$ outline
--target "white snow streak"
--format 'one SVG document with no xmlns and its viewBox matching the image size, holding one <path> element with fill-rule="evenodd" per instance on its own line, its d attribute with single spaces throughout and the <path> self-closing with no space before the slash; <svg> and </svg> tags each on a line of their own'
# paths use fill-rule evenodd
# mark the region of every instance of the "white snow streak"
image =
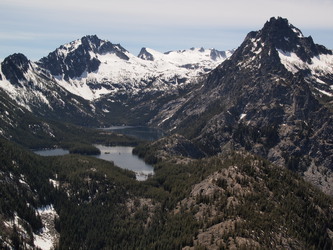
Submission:
<svg viewBox="0 0 333 250">
<path fill-rule="evenodd" d="M 241 120 L 245 118 L 246 116 L 247 115 L 243 113 L 242 115 L 241 113 L 239 120 Z"/>
<path fill-rule="evenodd" d="M 63 87 L 72 93 L 80 96 L 88 100 L 93 100 L 99 98 L 103 95 L 120 91 L 124 91 L 129 87 L 133 89 L 141 89 L 145 85 L 144 81 L 148 81 L 153 79 L 157 79 L 157 85 L 152 85 L 157 89 L 165 87 L 160 80 L 170 81 L 174 80 L 177 86 L 177 79 L 185 78 L 188 79 L 205 73 L 207 69 L 212 69 L 216 67 L 233 53 L 229 51 L 226 52 L 226 57 L 217 57 L 215 61 L 210 57 L 211 49 L 200 49 L 199 48 L 181 51 L 173 51 L 164 54 L 151 49 L 146 49 L 148 53 L 153 55 L 155 61 L 150 61 L 142 59 L 128 52 L 124 53 L 129 57 L 129 60 L 125 60 L 119 57 L 114 53 L 105 54 L 103 55 L 91 53 L 91 57 L 98 58 L 101 62 L 98 71 L 89 73 L 84 72 L 81 77 L 67 81 L 61 76 L 56 77 L 58 83 Z M 96 89 L 88 87 L 88 84 L 105 84 L 109 88 L 101 87 Z M 192 68 L 185 68 L 191 64 Z"/>
<path fill-rule="evenodd" d="M 53 249 L 54 245 L 57 241 L 58 237 L 55 233 L 54 226 L 54 218 L 59 216 L 58 215 L 52 205 L 49 206 L 43 207 L 42 207 L 37 210 L 39 214 L 40 215 L 44 226 L 41 233 L 39 234 L 34 234 L 34 242 L 36 246 L 44 250 L 46 250 Z"/>
<path fill-rule="evenodd" d="M 282 63 L 286 68 L 288 70 L 293 73 L 297 73 L 300 70 L 309 69 L 314 75 L 329 74 L 333 74 L 333 55 L 325 54 L 321 54 L 312 58 L 310 63 L 305 62 L 300 59 L 294 52 L 286 52 L 282 50 L 278 49 L 277 50 Z"/>
</svg>

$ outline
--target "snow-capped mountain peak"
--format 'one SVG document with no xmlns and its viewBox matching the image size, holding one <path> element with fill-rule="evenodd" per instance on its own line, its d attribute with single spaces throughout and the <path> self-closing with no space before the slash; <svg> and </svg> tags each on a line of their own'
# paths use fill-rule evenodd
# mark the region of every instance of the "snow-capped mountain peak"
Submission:
<svg viewBox="0 0 333 250">
<path fill-rule="evenodd" d="M 289 23 L 287 19 L 279 17 L 277 18 L 274 17 L 265 23 L 264 27 L 258 31 L 253 31 L 249 33 L 239 48 L 231 57 L 238 66 L 249 70 L 262 71 L 276 72 L 284 70 L 288 73 L 296 74 L 301 73 L 307 76 L 307 80 L 311 83 L 312 89 L 318 94 L 333 97 L 333 52 L 321 45 L 315 44 L 311 36 L 305 37 L 299 29 Z"/>
<path fill-rule="evenodd" d="M 270 43 L 276 50 L 280 59 L 280 61 L 288 71 L 294 74 L 301 72 L 304 72 L 307 76 L 307 78 L 316 94 L 333 97 L 333 52 L 321 45 L 315 44 L 311 36 L 305 37 L 300 30 L 289 23 L 287 19 L 279 18 L 271 18 L 269 22 L 267 22 L 261 31 L 261 39 L 267 35 L 267 39 L 263 39 L 266 43 Z"/>
<path fill-rule="evenodd" d="M 280 51 L 288 52 L 292 52 L 296 54 L 303 62 L 311 63 L 312 58 L 321 54 L 331 54 L 332 52 L 323 46 L 315 44 L 311 36 L 305 37 L 300 30 L 291 24 L 289 22 L 287 19 L 279 17 L 277 18 L 272 17 L 257 34 L 257 38 L 259 37 L 262 43 L 272 47 Z"/>
<path fill-rule="evenodd" d="M 148 51 L 151 49 L 148 49 L 144 47 L 144 48 L 141 49 L 139 54 L 138 57 L 139 58 L 140 58 L 144 60 L 154 61 L 154 58 L 153 54 Z"/>
<path fill-rule="evenodd" d="M 43 58 L 37 63 L 42 67 L 49 70 L 51 74 L 59 78 L 67 80 L 79 77 L 86 72 L 89 73 L 96 71 L 101 63 L 98 57 L 99 55 L 114 54 L 118 57 L 124 60 L 128 60 L 129 59 L 126 54 L 128 53 L 123 47 L 118 44 L 115 45 L 108 41 L 99 39 L 96 35 L 91 36 L 85 36 L 77 40 L 61 46 L 46 57 Z"/>
<path fill-rule="evenodd" d="M 65 56 L 65 57 L 72 53 L 77 52 L 75 51 L 79 50 L 78 53 L 80 52 L 80 47 L 81 47 L 86 51 L 88 51 L 97 54 L 101 54 L 114 53 L 118 52 L 127 53 L 128 51 L 123 48 L 120 44 L 113 44 L 107 40 L 103 40 L 99 38 L 95 35 L 88 35 L 81 38 L 66 44 L 62 45 L 57 49 L 55 51 Z"/>
<path fill-rule="evenodd" d="M 206 50 L 202 48 L 162 53 L 149 48 L 143 48 L 137 57 L 135 56 L 118 44 L 113 44 L 108 41 L 99 39 L 96 35 L 92 36 L 86 36 L 82 38 L 61 46 L 46 57 L 42 58 L 37 64 L 50 71 L 60 85 L 72 93 L 88 100 L 93 100 L 107 94 L 112 95 L 124 91 L 133 93 L 137 93 L 143 90 L 146 91 L 166 90 L 187 82 L 193 77 L 199 76 L 206 73 L 216 67 L 232 54 L 232 51 L 223 52 L 212 49 Z M 150 85 L 149 89 L 144 86 Z"/>
</svg>

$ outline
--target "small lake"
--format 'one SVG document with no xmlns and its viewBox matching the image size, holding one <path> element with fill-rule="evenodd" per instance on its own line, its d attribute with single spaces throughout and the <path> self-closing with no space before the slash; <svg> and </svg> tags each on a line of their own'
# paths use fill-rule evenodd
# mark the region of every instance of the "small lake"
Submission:
<svg viewBox="0 0 333 250">
<path fill-rule="evenodd" d="M 97 158 L 113 162 L 117 166 L 121 168 L 132 170 L 136 173 L 136 180 L 143 181 L 147 179 L 149 175 L 153 175 L 154 173 L 153 167 L 151 165 L 147 164 L 141 159 L 137 156 L 132 154 L 133 147 L 121 146 L 112 146 L 94 145 L 101 150 L 101 155 L 92 156 Z M 43 156 L 59 156 L 69 154 L 69 150 L 59 149 L 45 149 L 43 150 L 38 150 L 33 152 L 37 154 Z"/>
<path fill-rule="evenodd" d="M 154 175 L 153 167 L 145 162 L 137 156 L 132 154 L 133 147 L 123 146 L 111 146 L 95 145 L 101 152 L 101 154 L 94 157 L 108 161 L 114 162 L 115 165 L 121 168 L 132 170 L 136 173 L 136 179 L 142 181 L 147 179 L 149 175 Z M 159 139 L 163 136 L 163 132 L 159 130 L 152 128 L 140 126 L 113 126 L 106 128 L 101 128 L 102 130 L 111 131 L 117 133 L 131 136 L 135 137 L 139 139 L 151 141 Z M 38 150 L 33 152 L 37 154 L 43 156 L 58 156 L 62 155 L 69 154 L 69 150 L 59 149 L 47 149 L 43 150 Z"/>
<path fill-rule="evenodd" d="M 142 181 L 147 179 L 149 175 L 153 175 L 154 171 L 152 166 L 146 163 L 136 155 L 132 154 L 133 147 L 123 146 L 112 146 L 94 145 L 101 150 L 101 154 L 94 157 L 105 160 L 114 162 L 114 164 L 122 168 L 128 169 L 134 171 L 136 174 L 136 179 Z"/>
</svg>

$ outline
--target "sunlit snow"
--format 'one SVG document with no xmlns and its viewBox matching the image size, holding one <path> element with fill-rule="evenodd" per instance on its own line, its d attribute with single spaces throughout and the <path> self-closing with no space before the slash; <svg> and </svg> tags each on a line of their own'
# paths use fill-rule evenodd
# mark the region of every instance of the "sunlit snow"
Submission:
<svg viewBox="0 0 333 250">
<path fill-rule="evenodd" d="M 214 61 L 211 57 L 212 49 L 207 49 L 197 48 L 188 50 L 178 51 L 173 51 L 166 53 L 162 53 L 148 48 L 146 51 L 154 56 L 154 60 L 152 61 L 142 59 L 128 52 L 125 53 L 129 60 L 125 60 L 119 57 L 114 53 L 103 54 L 103 55 L 90 52 L 90 56 L 97 58 L 101 63 L 97 71 L 89 73 L 85 72 L 80 77 L 67 81 L 61 76 L 56 77 L 58 83 L 72 93 L 80 96 L 88 100 L 93 100 L 107 94 L 125 90 L 129 87 L 135 91 L 142 88 L 148 80 L 156 79 L 157 85 L 152 84 L 156 89 L 165 88 L 172 88 L 172 85 L 167 86 L 163 86 L 163 80 L 168 82 L 173 81 L 178 84 L 177 79 L 189 79 L 200 75 L 206 73 L 207 69 L 212 69 L 216 67 L 233 53 L 227 50 L 225 57 L 217 56 Z M 103 87 L 95 88 L 90 88 L 87 84 L 106 84 L 108 88 Z M 72 46 L 66 45 L 66 47 L 75 48 L 74 43 Z M 117 84 L 116 88 L 113 84 Z"/>
<path fill-rule="evenodd" d="M 54 228 L 54 218 L 59 216 L 58 215 L 52 205 L 48 205 L 50 206 L 42 207 L 37 210 L 42 220 L 44 226 L 42 229 L 41 233 L 37 234 L 34 234 L 34 244 L 38 247 L 44 250 L 54 249 L 54 245 L 57 241 L 58 236 Z"/>
<path fill-rule="evenodd" d="M 241 120 L 246 117 L 246 114 L 242 113 L 244 114 L 241 114 L 239 120 Z"/>
<path fill-rule="evenodd" d="M 329 75 L 333 75 L 333 55 L 325 54 L 320 54 L 311 58 L 311 62 L 309 63 L 303 61 L 293 52 L 288 52 L 278 49 L 277 49 L 281 62 L 285 67 L 289 71 L 295 74 L 301 70 L 310 70 L 313 79 L 315 79 L 318 83 L 326 85 L 331 85 L 323 80 L 319 78 L 322 76 Z M 316 88 L 320 93 L 329 96 L 333 96 L 333 94 L 323 90 Z"/>
<path fill-rule="evenodd" d="M 304 69 L 310 69 L 313 74 L 316 75 L 323 74 L 321 73 L 328 74 L 333 74 L 333 55 L 325 54 L 321 54 L 312 58 L 311 63 L 307 63 L 303 61 L 293 52 L 286 52 L 282 50 L 278 49 L 277 50 L 282 63 L 286 68 L 288 70 L 293 73 L 297 73 L 299 70 Z"/>
</svg>

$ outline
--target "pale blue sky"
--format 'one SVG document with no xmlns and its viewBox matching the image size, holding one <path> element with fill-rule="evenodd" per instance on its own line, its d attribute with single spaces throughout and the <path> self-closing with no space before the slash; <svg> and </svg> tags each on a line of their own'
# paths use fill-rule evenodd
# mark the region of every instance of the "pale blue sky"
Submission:
<svg viewBox="0 0 333 250">
<path fill-rule="evenodd" d="M 321 44 L 333 50 L 333 0 L 235 0 L 231 1 L 215 0 L 171 0 L 167 1 L 157 0 L 93 0 L 59 0 L 55 1 L 47 0 L 0 0 L 0 60 L 11 54 L 20 52 L 26 55 L 30 60 L 38 60 L 61 45 L 82 37 L 82 36 L 96 34 L 102 39 L 108 40 L 114 43 L 119 43 L 130 52 L 136 55 L 142 47 L 148 47 L 162 52 L 193 47 L 215 48 L 221 50 L 237 48 L 243 40 L 248 32 L 261 29 L 265 22 L 272 16 L 281 16 L 289 19 L 292 24 L 302 30 L 305 36 L 311 35 L 316 43 Z"/>
</svg>

